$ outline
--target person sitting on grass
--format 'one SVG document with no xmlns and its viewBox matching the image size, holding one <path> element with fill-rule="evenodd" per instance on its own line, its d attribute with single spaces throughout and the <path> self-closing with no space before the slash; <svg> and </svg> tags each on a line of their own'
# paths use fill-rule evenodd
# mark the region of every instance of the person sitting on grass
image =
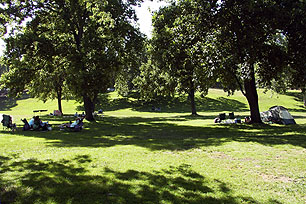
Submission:
<svg viewBox="0 0 306 204">
<path fill-rule="evenodd" d="M 35 116 L 34 118 L 33 129 L 35 130 L 39 130 L 41 127 L 41 123 L 42 123 L 39 117 L 40 116 Z"/>
<path fill-rule="evenodd" d="M 78 117 L 77 119 L 76 117 L 76 121 L 72 123 L 71 121 L 68 123 L 63 124 L 59 127 L 62 128 L 66 127 L 69 128 L 73 128 L 77 125 L 78 125 L 82 122 L 83 118 Z"/>
<path fill-rule="evenodd" d="M 251 119 L 248 115 L 246 118 L 245 116 L 245 123 L 250 124 L 251 123 Z"/>
<path fill-rule="evenodd" d="M 30 129 L 33 129 L 34 122 L 35 116 L 33 116 L 28 123 L 30 127 Z"/>
<path fill-rule="evenodd" d="M 48 130 L 49 125 L 48 122 L 42 122 L 40 118 L 38 117 L 40 116 L 35 116 L 34 119 L 33 130 L 39 130 L 40 128 L 44 131 Z"/>
<path fill-rule="evenodd" d="M 69 128 L 73 128 L 80 123 L 81 119 L 82 118 L 77 118 L 75 122 L 71 123 L 69 126 Z"/>
</svg>

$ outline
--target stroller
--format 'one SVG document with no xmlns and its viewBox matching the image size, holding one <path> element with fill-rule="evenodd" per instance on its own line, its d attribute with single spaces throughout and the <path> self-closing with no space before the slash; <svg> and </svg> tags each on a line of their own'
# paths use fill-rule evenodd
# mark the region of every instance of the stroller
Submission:
<svg viewBox="0 0 306 204">
<path fill-rule="evenodd" d="M 16 129 L 17 130 L 16 124 L 14 123 L 12 123 L 12 117 L 9 115 L 7 115 L 3 114 L 3 118 L 1 122 L 3 126 L 3 129 L 10 129 L 13 133 Z"/>
</svg>

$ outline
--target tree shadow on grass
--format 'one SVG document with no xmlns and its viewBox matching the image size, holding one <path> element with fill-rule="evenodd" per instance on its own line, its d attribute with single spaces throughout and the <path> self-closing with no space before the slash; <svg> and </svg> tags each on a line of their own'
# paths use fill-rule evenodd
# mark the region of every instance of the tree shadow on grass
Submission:
<svg viewBox="0 0 306 204">
<path fill-rule="evenodd" d="M 300 108 L 288 108 L 289 113 L 293 114 L 292 113 L 292 112 L 296 112 L 305 113 L 306 112 L 306 108 L 304 106 L 300 105 L 298 107 Z"/>
<path fill-rule="evenodd" d="M 85 129 L 80 132 L 60 131 L 57 127 L 60 123 L 54 125 L 53 130 L 48 132 L 24 131 L 18 131 L 13 134 L 29 137 L 35 137 L 44 138 L 48 140 L 49 145 L 65 147 L 109 147 L 119 145 L 133 145 L 147 148 L 153 150 L 186 150 L 194 148 L 199 148 L 207 146 L 218 146 L 230 141 L 249 142 L 256 142 L 265 145 L 274 145 L 289 144 L 306 148 L 306 125 L 295 125 L 283 126 L 235 124 L 217 124 L 206 126 L 194 126 L 182 125 L 191 120 L 187 117 L 177 116 L 179 117 L 164 118 L 166 117 L 154 118 L 128 117 L 124 118 L 108 117 L 94 123 L 85 123 Z M 210 119 L 214 116 L 204 116 L 203 119 Z"/>
<path fill-rule="evenodd" d="M 127 97 L 121 98 L 110 99 L 108 95 L 107 94 L 100 96 L 98 104 L 96 106 L 97 111 L 100 107 L 103 111 L 113 111 L 130 108 L 135 111 L 142 112 L 156 112 L 154 108 L 151 107 L 161 108 L 158 112 L 167 113 L 187 113 L 191 112 L 190 102 L 186 96 L 181 96 L 173 98 L 160 98 L 157 100 L 150 102 L 146 102 L 139 100 L 132 94 Z M 239 112 L 244 111 L 248 111 L 246 104 L 240 102 L 240 101 L 223 97 L 215 99 L 207 97 L 202 98 L 200 97 L 196 97 L 196 107 L 198 112 L 211 111 L 211 112 L 234 111 Z M 83 112 L 83 107 L 79 106 L 78 110 Z"/>
<path fill-rule="evenodd" d="M 290 108 L 288 109 L 290 113 L 291 112 L 304 112 L 306 111 L 306 107 L 305 107 L 301 104 L 303 104 L 303 97 L 301 92 L 295 92 L 289 91 L 285 93 L 285 95 L 293 97 L 295 101 L 296 101 L 302 105 L 298 105 L 299 108 Z"/>
<path fill-rule="evenodd" d="M 297 115 L 292 115 L 294 119 L 305 119 L 306 118 L 306 114 L 305 116 Z"/>
<path fill-rule="evenodd" d="M 0 179 L 1 184 L 0 189 L 0 200 L 2 204 L 13 203 L 101 203 L 179 203 L 189 203 L 193 204 L 202 203 L 220 203 L 237 204 L 243 202 L 259 203 L 257 201 L 248 197 L 234 196 L 234 192 L 226 183 L 216 180 L 206 178 L 193 170 L 191 166 L 186 164 L 182 164 L 178 166 L 171 166 L 166 169 L 158 170 L 151 172 L 129 170 L 122 172 L 115 171 L 106 167 L 102 168 L 94 165 L 94 161 L 87 155 L 79 155 L 69 160 L 63 159 L 58 161 L 52 160 L 39 160 L 34 158 L 26 160 L 15 156 L 0 157 L 1 164 Z M 89 167 L 96 168 L 99 173 L 92 174 L 88 171 Z M 11 175 L 9 178 L 4 175 Z"/>
<path fill-rule="evenodd" d="M 293 91 L 295 92 L 291 91 L 289 91 L 284 94 L 288 96 L 294 97 L 295 101 L 300 102 L 302 103 L 303 101 L 303 96 L 301 92 L 299 92 Z"/>
<path fill-rule="evenodd" d="M 17 100 L 12 98 L 2 97 L 0 97 L 0 111 L 7 111 L 12 110 L 10 109 L 14 107 L 17 106 Z"/>
<path fill-rule="evenodd" d="M 17 106 L 17 101 L 20 100 L 28 99 L 30 96 L 27 94 L 25 94 L 19 97 L 20 98 L 4 97 L 0 97 L 0 111 L 8 111 L 12 109 L 13 107 Z"/>
</svg>

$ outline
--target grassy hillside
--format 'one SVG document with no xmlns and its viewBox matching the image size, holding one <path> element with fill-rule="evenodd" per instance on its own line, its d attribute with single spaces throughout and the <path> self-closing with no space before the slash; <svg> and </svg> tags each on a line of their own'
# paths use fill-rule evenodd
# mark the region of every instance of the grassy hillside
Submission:
<svg viewBox="0 0 306 204">
<path fill-rule="evenodd" d="M 179 96 L 174 99 L 163 100 L 159 102 L 145 103 L 139 101 L 132 95 L 126 98 L 120 96 L 115 92 L 113 92 L 108 95 L 101 98 L 99 104 L 96 108 L 97 110 L 101 108 L 104 110 L 105 115 L 119 117 L 128 117 L 132 116 L 149 117 L 165 117 L 181 115 L 185 116 L 190 114 L 190 106 L 187 96 Z M 243 116 L 249 115 L 249 108 L 246 99 L 240 92 L 236 92 L 233 96 L 228 96 L 223 90 L 217 89 L 211 89 L 206 97 L 201 98 L 198 94 L 196 98 L 196 104 L 199 115 L 206 116 L 210 116 L 209 119 L 212 119 L 220 113 L 234 112 Z M 49 112 L 42 113 L 38 113 L 38 115 L 43 115 L 57 109 L 57 101 L 48 101 L 45 103 L 36 99 L 26 97 L 18 100 L 12 99 L 0 99 L 0 114 L 9 114 L 16 118 L 16 122 L 21 124 L 19 119 L 24 117 L 29 118 L 33 116 L 33 110 L 45 109 Z M 306 123 L 306 120 L 302 117 L 306 112 L 300 97 L 300 93 L 296 91 L 291 91 L 286 95 L 282 95 L 270 92 L 264 93 L 263 90 L 259 90 L 259 101 L 260 111 L 265 111 L 275 105 L 280 105 L 286 107 L 296 118 L 299 123 Z M 81 113 L 83 109 L 82 105 L 73 100 L 63 100 L 63 113 L 72 115 L 76 112 Z M 162 111 L 152 111 L 152 106 L 160 107 Z"/>
<path fill-rule="evenodd" d="M 73 119 L 73 117 L 56 117 L 41 115 L 42 119 L 50 121 L 54 129 L 48 132 L 30 131 L 19 131 L 12 133 L 5 130 L 0 132 L 0 203 L 154 203 L 228 203 L 232 204 L 249 203 L 264 204 L 268 203 L 297 204 L 306 202 L 306 157 L 306 114 L 297 92 L 291 92 L 287 95 L 265 94 L 260 90 L 260 110 L 265 110 L 274 105 L 282 105 L 288 108 L 295 117 L 298 125 L 285 126 L 277 125 L 214 124 L 213 119 L 221 112 L 227 113 L 233 111 L 238 115 L 249 115 L 246 99 L 239 93 L 229 97 L 220 90 L 212 89 L 206 98 L 197 97 L 197 107 L 200 117 L 191 117 L 187 97 L 179 97 L 174 100 L 166 100 L 153 103 L 142 103 L 133 97 L 125 98 L 120 97 L 114 92 L 100 99 L 97 109 L 103 108 L 105 116 L 92 123 L 85 122 L 85 129 L 81 132 L 62 131 L 57 127 L 62 123 Z M 21 127 L 21 118 L 29 118 L 33 116 L 33 110 L 46 109 L 51 113 L 56 107 L 56 100 L 43 103 L 31 98 L 26 98 L 19 100 L 0 100 L 0 113 L 13 114 L 14 120 Z M 81 104 L 71 101 L 63 101 L 63 112 L 71 115 L 82 110 Z M 152 111 L 152 106 L 160 107 L 161 111 Z"/>
<path fill-rule="evenodd" d="M 118 117 L 128 117 L 132 116 L 149 117 L 159 117 L 182 116 L 187 116 L 191 114 L 190 105 L 187 96 L 182 96 L 178 97 L 173 100 L 165 100 L 158 102 L 143 104 L 139 102 L 133 97 L 125 98 L 119 97 L 115 92 L 110 95 L 111 101 L 105 101 L 98 107 L 102 107 L 108 115 Z M 197 110 L 200 116 L 203 116 L 201 121 L 207 124 L 211 124 L 214 118 L 220 113 L 225 113 L 234 112 L 235 115 L 246 116 L 250 115 L 248 104 L 245 97 L 240 92 L 236 92 L 233 96 L 228 96 L 223 90 L 217 89 L 211 89 L 206 97 L 202 98 L 197 94 L 196 103 Z M 259 90 L 259 101 L 260 111 L 267 111 L 271 106 L 280 105 L 288 108 L 290 112 L 296 119 L 299 124 L 304 124 L 306 121 L 304 117 L 306 113 L 306 110 L 303 106 L 302 98 L 299 99 L 300 93 L 296 91 L 292 91 L 285 95 L 281 95 L 270 91 L 265 94 L 263 90 Z M 156 107 L 160 107 L 162 111 L 158 112 L 152 111 L 152 105 Z M 197 118 L 201 120 L 201 117 Z"/>
</svg>

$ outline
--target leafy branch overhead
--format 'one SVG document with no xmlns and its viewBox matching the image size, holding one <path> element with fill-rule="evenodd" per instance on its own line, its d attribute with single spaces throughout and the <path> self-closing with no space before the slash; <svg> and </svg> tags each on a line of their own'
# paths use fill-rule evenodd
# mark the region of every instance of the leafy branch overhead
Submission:
<svg viewBox="0 0 306 204">
<path fill-rule="evenodd" d="M 251 114 L 252 122 L 260 123 L 257 89 L 258 86 L 280 90 L 279 83 L 285 88 L 292 87 L 305 89 L 305 45 L 305 28 L 305 17 L 305 1 L 275 1 L 271 0 L 267 1 L 205 0 L 178 0 L 156 12 L 153 18 L 153 37 L 151 41 L 151 58 L 142 73 L 143 79 L 150 73 L 155 74 L 155 78 L 159 78 L 161 82 L 166 81 L 154 88 L 144 80 L 139 80 L 142 85 L 141 93 L 154 97 L 154 92 L 162 90 L 161 94 L 167 93 L 161 87 L 172 92 L 188 93 L 191 103 L 192 114 L 196 114 L 195 104 L 192 96 L 195 91 L 201 91 L 204 96 L 210 86 L 217 81 L 222 83 L 224 90 L 232 93 L 236 90 L 241 90 L 248 101 Z M 163 80 L 166 73 L 169 80 Z"/>
<path fill-rule="evenodd" d="M 4 26 L 11 25 L 12 29 L 9 36 L 6 40 L 7 46 L 5 61 L 12 71 L 2 78 L 7 85 L 16 94 L 25 88 L 29 88 L 34 95 L 46 99 L 52 97 L 52 93 L 58 93 L 64 90 L 64 94 L 71 94 L 83 102 L 87 120 L 93 120 L 92 113 L 94 109 L 94 103 L 99 93 L 105 91 L 114 80 L 114 75 L 126 64 L 131 60 L 127 56 L 132 47 L 138 49 L 134 41 L 142 42 L 141 33 L 131 24 L 136 20 L 135 12 L 131 6 L 139 3 L 139 1 L 127 1 L 67 0 L 49 0 L 45 1 L 33 0 L 31 1 L 17 1 L 1 2 L 3 6 Z M 49 90 L 40 88 L 39 84 L 46 82 Z M 20 80 L 20 76 L 27 76 L 25 80 Z M 56 97 L 63 97 L 62 93 Z"/>
</svg>

